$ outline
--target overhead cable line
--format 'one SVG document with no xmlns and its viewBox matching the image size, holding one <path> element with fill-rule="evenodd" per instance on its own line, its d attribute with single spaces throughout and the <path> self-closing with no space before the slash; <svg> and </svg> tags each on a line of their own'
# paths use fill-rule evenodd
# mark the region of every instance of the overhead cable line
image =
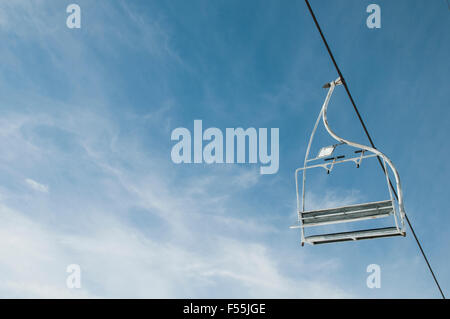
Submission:
<svg viewBox="0 0 450 319">
<path fill-rule="evenodd" d="M 339 68 L 332 52 L 321 29 L 316 17 L 310 5 L 308 0 L 305 0 L 307 6 L 316 26 L 316 27 L 319 32 L 325 46 L 331 59 L 340 78 L 350 100 L 361 124 L 368 139 L 372 147 L 376 150 L 376 148 L 372 139 L 365 124 L 350 92 L 346 81 L 342 74 L 341 70 Z M 406 213 L 405 214 L 406 220 L 409 226 L 419 248 L 425 260 L 430 272 L 441 295 L 444 300 L 445 296 L 431 266 L 419 240 L 409 219 Z M 397 193 L 390 179 L 389 178 L 389 183 L 394 195 L 398 199 Z M 382 169 L 386 174 L 385 168 L 380 158 L 381 157 L 377 157 L 379 163 Z"/>
</svg>

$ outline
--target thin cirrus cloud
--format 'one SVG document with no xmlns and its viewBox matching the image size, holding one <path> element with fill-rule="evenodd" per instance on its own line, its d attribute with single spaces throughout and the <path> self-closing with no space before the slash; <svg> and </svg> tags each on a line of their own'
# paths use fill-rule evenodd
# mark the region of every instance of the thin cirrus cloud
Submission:
<svg viewBox="0 0 450 319">
<path fill-rule="evenodd" d="M 226 212 L 236 208 L 232 200 L 222 198 L 220 192 L 210 192 L 216 182 L 235 184 L 236 172 L 205 178 L 205 182 L 198 185 L 195 197 L 188 189 L 174 194 L 161 172 L 167 171 L 167 164 L 161 162 L 156 165 L 157 170 L 148 170 L 146 174 L 131 170 L 126 167 L 140 167 L 155 162 L 150 158 L 141 158 L 142 150 L 127 147 L 128 152 L 123 155 L 120 151 L 124 146 L 120 138 L 116 143 L 117 153 L 102 139 L 111 140 L 115 134 L 112 124 L 110 128 L 88 125 L 78 132 L 80 147 L 86 150 L 82 161 L 94 163 L 96 174 L 100 174 L 109 187 L 101 188 L 95 177 L 88 180 L 96 190 L 97 196 L 110 198 L 110 202 L 98 204 L 93 198 L 85 197 L 77 199 L 76 207 L 64 207 L 62 203 L 54 207 L 61 211 L 54 217 L 60 227 L 56 228 L 35 217 L 50 213 L 38 205 L 31 210 L 25 206 L 22 211 L 8 207 L 4 202 L 1 207 L 2 261 L 1 266 L 3 279 L 0 292 L 5 296 L 36 297 L 40 298 L 59 297 L 73 298 L 82 297 L 227 297 L 238 288 L 239 296 L 250 297 L 326 296 L 331 297 L 350 297 L 347 293 L 329 283 L 321 283 L 310 279 L 290 277 L 279 270 L 279 263 L 270 248 L 255 240 L 248 239 L 256 234 L 260 236 L 278 231 L 262 220 L 257 221 L 251 218 L 227 217 L 226 223 L 220 216 L 208 216 L 207 209 L 210 204 L 221 206 Z M 82 290 L 70 290 L 65 287 L 65 266 L 74 263 L 80 264 L 83 276 Z M 33 163 L 39 168 L 46 161 L 50 161 L 50 167 L 55 167 L 65 153 L 55 147 L 51 158 Z M 77 123 L 73 123 L 68 113 L 66 119 L 57 122 L 61 130 L 71 130 L 71 126 L 77 127 Z M 55 189 L 56 196 L 62 197 L 64 203 L 70 203 L 71 198 Z M 113 160 L 117 156 L 123 156 L 128 165 L 124 166 Z M 246 234 L 247 239 L 241 239 L 228 229 L 236 229 L 242 234 Z M 70 193 L 76 192 L 79 185 L 64 185 Z M 109 131 L 107 136 L 96 134 L 96 130 Z M 158 227 L 165 227 L 166 234 L 157 233 Z M 30 185 L 35 188 L 42 188 L 40 184 L 34 181 Z M 36 146 L 33 151 L 37 153 L 47 151 Z M 47 175 L 52 179 L 57 172 L 46 171 Z M 21 137 L 19 125 L 13 134 Z M 22 138 L 18 143 L 26 144 L 30 141 Z M 76 173 L 84 175 L 83 168 L 78 168 Z M 210 242 L 199 249 L 199 242 Z M 248 178 L 248 171 L 242 170 L 243 177 Z M 98 114 L 98 120 L 90 123 L 102 123 Z M 37 199 L 33 198 L 26 199 L 32 203 Z M 193 183 L 197 177 L 193 177 L 188 183 Z M 137 224 L 134 218 L 138 218 L 141 222 Z M 87 151 L 95 147 L 96 152 Z M 41 158 L 38 153 L 33 158 Z M 138 213 L 131 213 L 138 208 Z"/>
<path fill-rule="evenodd" d="M 49 187 L 34 180 L 29 178 L 26 178 L 25 181 L 28 186 L 34 190 L 40 192 L 44 193 L 48 193 L 49 191 Z"/>
</svg>

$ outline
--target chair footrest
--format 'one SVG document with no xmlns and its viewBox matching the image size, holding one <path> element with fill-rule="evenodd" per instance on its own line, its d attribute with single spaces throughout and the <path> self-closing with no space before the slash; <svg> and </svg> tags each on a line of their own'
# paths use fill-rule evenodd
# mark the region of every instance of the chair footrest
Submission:
<svg viewBox="0 0 450 319">
<path fill-rule="evenodd" d="M 390 199 L 385 201 L 368 203 L 321 210 L 311 211 L 300 213 L 302 222 L 304 227 L 338 223 L 385 217 L 391 215 L 394 211 L 393 203 Z"/>
<path fill-rule="evenodd" d="M 377 238 L 384 237 L 401 236 L 405 236 L 405 233 L 400 231 L 395 227 L 388 227 L 386 228 L 382 228 L 365 230 L 346 232 L 337 233 L 321 235 L 317 235 L 305 237 L 305 242 L 312 244 L 320 244 L 327 243 L 344 241 L 357 240 Z"/>
</svg>

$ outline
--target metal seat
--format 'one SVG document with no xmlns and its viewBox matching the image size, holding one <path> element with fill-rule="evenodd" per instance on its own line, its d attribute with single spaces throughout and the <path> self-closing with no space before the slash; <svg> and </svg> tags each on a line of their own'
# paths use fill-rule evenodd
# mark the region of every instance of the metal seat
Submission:
<svg viewBox="0 0 450 319">
<path fill-rule="evenodd" d="M 400 230 L 396 227 L 386 227 L 388 228 L 383 228 L 364 230 L 346 232 L 327 234 L 321 235 L 309 236 L 305 237 L 305 242 L 313 245 L 320 244 L 336 242 L 348 241 L 355 240 L 370 239 L 386 237 L 401 236 L 405 236 L 405 232 Z"/>
<path fill-rule="evenodd" d="M 323 225 L 362 220 L 386 217 L 394 213 L 394 208 L 391 200 L 387 200 L 385 201 L 373 202 L 369 203 L 347 206 L 335 208 L 302 212 L 299 217 L 302 221 L 304 227 Z"/>
<path fill-rule="evenodd" d="M 331 82 L 323 87 L 330 88 L 315 124 L 307 147 L 303 166 L 295 171 L 298 219 L 296 224 L 290 228 L 301 228 L 301 244 L 307 243 L 316 244 L 396 236 L 405 236 L 405 226 L 404 221 L 405 217 L 402 190 L 399 175 L 391 160 L 383 153 L 375 148 L 350 141 L 338 136 L 329 126 L 327 115 L 327 110 L 330 99 L 335 87 L 342 84 L 339 78 L 335 81 Z M 370 158 L 378 158 L 383 163 L 388 191 L 390 196 L 389 200 L 325 209 L 306 211 L 305 206 L 306 170 L 316 168 L 324 168 L 329 175 L 335 166 L 347 163 L 354 163 L 359 168 L 362 161 Z M 381 218 L 393 215 L 394 227 L 369 229 L 329 234 L 306 236 L 304 228 L 315 226 L 358 221 Z M 327 132 L 338 144 L 322 147 L 317 155 L 311 159 L 309 156 L 313 139 L 321 118 Z M 338 154 L 333 155 L 342 144 L 355 148 L 354 154 L 349 157 Z M 394 199 L 390 186 L 389 173 L 388 168 L 394 174 L 398 198 L 397 203 Z M 302 171 L 301 192 L 298 177 L 298 173 Z"/>
</svg>

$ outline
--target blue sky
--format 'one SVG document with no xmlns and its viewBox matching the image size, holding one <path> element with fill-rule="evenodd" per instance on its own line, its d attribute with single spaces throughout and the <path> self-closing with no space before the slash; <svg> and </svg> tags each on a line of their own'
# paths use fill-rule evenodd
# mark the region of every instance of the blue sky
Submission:
<svg viewBox="0 0 450 319">
<path fill-rule="evenodd" d="M 326 93 L 320 86 L 337 77 L 303 1 L 77 1 L 82 11 L 82 29 L 76 30 L 65 27 L 67 1 L 0 1 L 0 185 L 0 297 L 157 297 L 290 298 L 333 297 L 387 298 L 440 297 L 409 230 L 406 237 L 300 248 L 298 231 L 287 228 L 296 220 L 294 170 L 302 163 L 307 140 Z M 365 26 L 367 1 L 312 1 L 313 7 L 377 147 L 389 156 L 399 170 L 404 190 L 406 211 L 411 219 L 445 291 L 450 290 L 448 212 L 448 136 L 449 12 L 446 1 L 377 1 L 381 8 L 382 29 L 372 30 Z M 274 175 L 259 175 L 259 165 L 175 165 L 170 158 L 172 130 L 178 127 L 193 129 L 193 121 L 201 118 L 204 127 L 280 128 L 280 170 Z M 379 168 L 372 163 L 363 169 L 337 171 L 332 177 L 318 176 L 309 193 L 313 205 L 320 206 L 384 199 Z M 342 87 L 337 89 L 330 106 L 330 122 L 343 137 L 368 144 Z M 79 263 L 82 271 L 82 289 L 66 289 L 66 266 Z M 381 289 L 366 288 L 366 266 L 373 263 L 381 265 Z"/>
</svg>

